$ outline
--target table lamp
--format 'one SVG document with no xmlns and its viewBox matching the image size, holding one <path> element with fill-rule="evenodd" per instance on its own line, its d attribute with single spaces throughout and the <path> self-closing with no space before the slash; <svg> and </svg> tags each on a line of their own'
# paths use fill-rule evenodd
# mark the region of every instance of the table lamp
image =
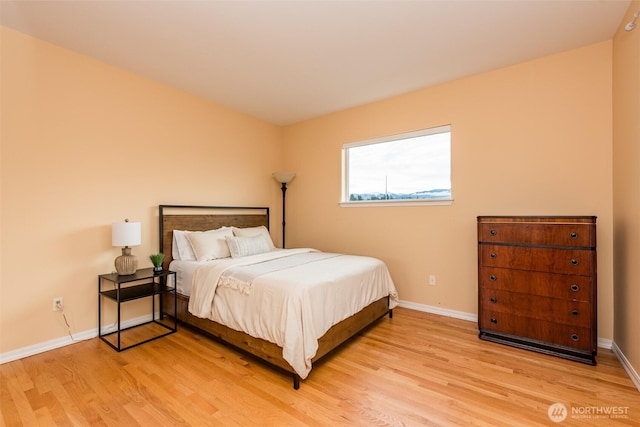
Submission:
<svg viewBox="0 0 640 427">
<path fill-rule="evenodd" d="M 112 246 L 122 247 L 122 255 L 117 257 L 114 262 L 116 270 L 119 275 L 130 275 L 135 273 L 137 269 L 138 263 L 137 257 L 131 253 L 131 246 L 136 246 L 141 244 L 141 222 L 130 222 L 127 218 L 123 222 L 116 222 L 112 224 Z"/>
</svg>

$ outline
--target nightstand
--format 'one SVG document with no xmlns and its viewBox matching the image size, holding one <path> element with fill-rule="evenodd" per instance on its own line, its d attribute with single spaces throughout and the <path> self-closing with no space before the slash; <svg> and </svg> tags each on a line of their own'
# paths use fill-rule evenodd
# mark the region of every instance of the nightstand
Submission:
<svg viewBox="0 0 640 427">
<path fill-rule="evenodd" d="M 132 275 L 120 275 L 116 273 L 99 275 L 98 284 L 98 336 L 118 352 L 162 337 L 177 332 L 177 307 L 176 282 L 176 272 L 165 270 L 155 274 L 152 268 L 138 270 Z M 151 320 L 144 322 L 123 326 L 121 318 L 122 304 L 144 298 L 151 298 Z M 102 322 L 103 304 L 109 301 L 114 304 L 117 311 L 117 323 L 105 333 Z M 174 293 L 174 307 L 163 307 L 162 296 L 166 293 Z M 172 313 L 166 312 L 166 308 L 172 309 Z"/>
</svg>

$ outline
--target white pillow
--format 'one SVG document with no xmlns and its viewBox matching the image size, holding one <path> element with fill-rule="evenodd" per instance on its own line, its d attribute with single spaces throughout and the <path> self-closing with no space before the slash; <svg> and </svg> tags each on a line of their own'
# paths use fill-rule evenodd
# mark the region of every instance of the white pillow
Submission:
<svg viewBox="0 0 640 427">
<path fill-rule="evenodd" d="M 267 241 L 263 235 L 255 235 L 257 236 L 245 237 L 226 236 L 225 238 L 230 251 L 231 257 L 235 258 L 268 252 L 271 250 Z"/>
<path fill-rule="evenodd" d="M 259 235 L 264 236 L 265 239 L 270 248 L 271 249 L 275 249 L 275 245 L 274 245 L 268 230 L 265 226 L 254 227 L 242 228 L 232 227 L 233 231 L 233 235 L 237 237 L 253 237 Z"/>
<path fill-rule="evenodd" d="M 226 235 L 232 237 L 233 233 L 231 228 L 223 228 L 204 232 L 195 232 L 187 233 L 186 237 L 190 244 L 197 261 L 203 261 L 230 257 L 230 251 L 225 239 Z"/>
<path fill-rule="evenodd" d="M 190 244 L 185 234 L 192 233 L 191 231 L 177 230 L 173 230 L 172 254 L 172 258 L 177 260 L 194 261 L 196 260 L 195 254 L 194 254 Z"/>
</svg>

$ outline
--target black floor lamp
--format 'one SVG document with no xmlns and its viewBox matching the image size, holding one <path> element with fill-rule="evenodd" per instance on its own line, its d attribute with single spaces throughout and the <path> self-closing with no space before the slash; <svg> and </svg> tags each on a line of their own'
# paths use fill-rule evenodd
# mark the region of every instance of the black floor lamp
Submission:
<svg viewBox="0 0 640 427">
<path fill-rule="evenodd" d="M 282 248 L 285 248 L 285 223 L 286 225 L 285 216 L 285 195 L 287 188 L 287 184 L 291 182 L 295 178 L 295 173 L 291 172 L 277 172 L 272 174 L 275 180 L 281 183 L 282 197 Z"/>
</svg>

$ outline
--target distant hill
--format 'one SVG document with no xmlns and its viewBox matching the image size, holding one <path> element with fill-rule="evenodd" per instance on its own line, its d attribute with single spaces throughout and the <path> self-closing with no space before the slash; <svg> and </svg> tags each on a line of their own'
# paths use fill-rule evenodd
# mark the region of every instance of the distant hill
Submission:
<svg viewBox="0 0 640 427">
<path fill-rule="evenodd" d="M 451 197 L 451 189 L 432 189 L 411 193 L 377 193 L 379 192 L 371 193 L 354 193 L 350 194 L 349 201 L 359 201 L 382 200 L 422 200 L 443 199 L 447 199 Z"/>
</svg>

